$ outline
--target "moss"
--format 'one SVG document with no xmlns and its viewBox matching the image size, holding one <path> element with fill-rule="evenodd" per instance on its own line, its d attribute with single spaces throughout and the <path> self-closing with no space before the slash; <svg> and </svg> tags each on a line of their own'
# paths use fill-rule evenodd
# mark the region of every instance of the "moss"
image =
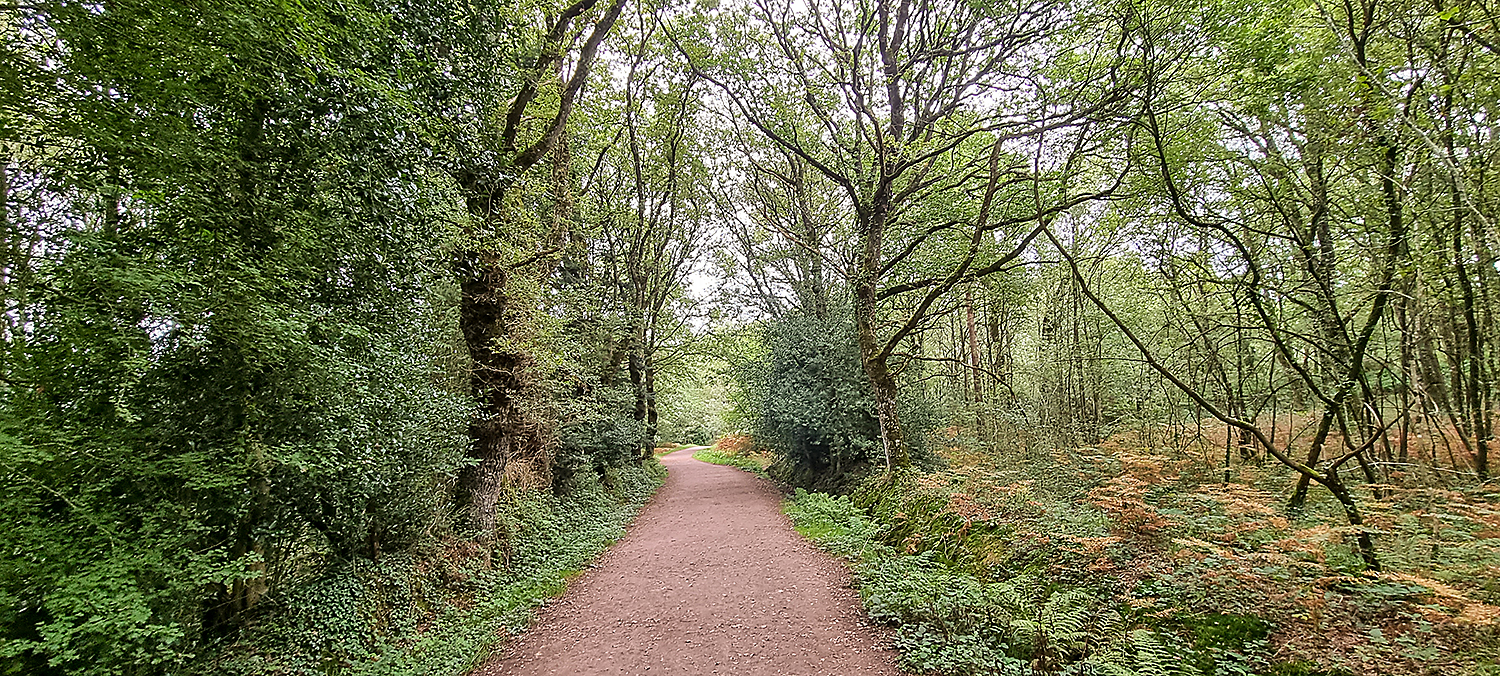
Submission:
<svg viewBox="0 0 1500 676">
<path fill-rule="evenodd" d="M 1270 632 L 1272 626 L 1262 619 L 1251 616 L 1213 613 L 1182 621 L 1184 626 L 1192 631 L 1195 648 L 1206 649 L 1241 650 L 1250 642 L 1266 640 Z"/>
</svg>

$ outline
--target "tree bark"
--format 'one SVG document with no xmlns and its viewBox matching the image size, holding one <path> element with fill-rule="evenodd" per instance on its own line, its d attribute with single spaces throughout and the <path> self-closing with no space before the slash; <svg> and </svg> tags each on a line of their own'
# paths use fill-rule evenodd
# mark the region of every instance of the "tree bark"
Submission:
<svg viewBox="0 0 1500 676">
<path fill-rule="evenodd" d="M 888 352 L 877 334 L 878 316 L 878 279 L 881 268 L 883 238 L 890 207 L 890 186 L 882 182 L 872 201 L 872 208 L 858 220 L 860 245 L 858 265 L 854 288 L 854 298 L 857 339 L 861 352 L 863 369 L 872 386 L 886 472 L 909 464 L 910 460 L 899 415 L 897 386 L 888 364 Z"/>
<path fill-rule="evenodd" d="M 472 247 L 459 252 L 453 269 L 460 286 L 460 326 L 471 361 L 470 390 L 479 406 L 470 423 L 469 463 L 460 471 L 456 498 L 469 526 L 481 542 L 492 542 L 498 522 L 496 507 L 509 464 L 523 455 L 544 484 L 550 483 L 550 466 L 539 425 L 527 411 L 527 403 L 538 396 L 531 384 L 533 360 L 524 347 L 524 313 L 514 306 L 513 274 L 548 257 L 540 252 L 527 264 L 505 260 L 495 249 Z M 464 194 L 472 223 L 468 235 L 475 239 L 505 237 L 511 230 L 505 197 L 518 179 L 532 170 L 561 143 L 576 100 L 588 78 L 600 46 L 622 12 L 625 0 L 612 0 L 592 24 L 573 58 L 572 74 L 564 77 L 561 70 L 574 21 L 590 12 L 599 0 L 578 0 L 550 19 L 529 76 L 507 107 L 497 141 L 495 165 L 454 168 L 451 173 Z M 561 79 L 557 108 L 534 141 L 523 147 L 520 136 L 522 121 L 537 112 L 529 109 L 545 79 Z M 557 208 L 566 209 L 568 197 L 564 195 Z"/>
<path fill-rule="evenodd" d="M 523 405 L 531 394 L 528 382 L 531 360 L 524 350 L 511 345 L 518 328 L 509 303 L 510 273 L 495 254 L 467 250 L 462 255 L 459 271 L 461 281 L 460 324 L 471 360 L 470 387 L 480 406 L 469 425 L 471 444 L 468 455 L 471 461 L 459 474 L 460 504 L 467 507 L 467 523 L 481 541 L 490 542 L 497 524 L 496 505 L 508 465 L 516 456 L 526 452 L 541 459 L 541 444 L 527 433 Z"/>
</svg>

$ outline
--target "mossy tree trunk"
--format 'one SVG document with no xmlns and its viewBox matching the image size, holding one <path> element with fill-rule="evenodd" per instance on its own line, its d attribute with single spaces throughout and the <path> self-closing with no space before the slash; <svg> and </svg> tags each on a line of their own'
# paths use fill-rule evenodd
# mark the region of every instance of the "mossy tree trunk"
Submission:
<svg viewBox="0 0 1500 676">
<path fill-rule="evenodd" d="M 624 0 L 613 0 L 588 22 L 600 0 L 576 0 L 551 17 L 529 76 L 506 108 L 492 166 L 470 166 L 452 172 L 464 194 L 470 219 L 464 247 L 456 256 L 454 271 L 461 291 L 459 324 L 471 362 L 470 387 L 478 408 L 469 426 L 471 463 L 459 475 L 457 503 L 466 511 L 467 524 L 481 541 L 492 541 L 497 524 L 496 507 L 509 465 L 518 459 L 526 460 L 534 473 L 547 473 L 548 460 L 539 425 L 530 411 L 538 395 L 533 388 L 534 359 L 526 347 L 525 317 L 534 310 L 520 276 L 534 271 L 559 253 L 548 240 L 537 245 L 538 250 L 515 261 L 502 253 L 502 243 L 526 230 L 515 205 L 506 202 L 510 193 L 561 145 L 567 124 L 605 37 L 610 33 L 624 6 Z M 555 110 L 536 110 L 544 83 L 555 82 L 559 89 Z M 522 142 L 523 127 L 551 116 L 527 144 Z M 567 47 L 586 34 L 581 45 L 572 54 Z"/>
</svg>

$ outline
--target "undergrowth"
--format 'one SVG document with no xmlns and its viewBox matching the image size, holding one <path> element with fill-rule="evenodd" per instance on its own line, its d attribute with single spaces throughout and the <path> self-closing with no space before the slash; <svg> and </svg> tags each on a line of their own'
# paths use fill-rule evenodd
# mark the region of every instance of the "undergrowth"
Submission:
<svg viewBox="0 0 1500 676">
<path fill-rule="evenodd" d="M 1328 526 L 1335 504 L 1317 503 L 1295 520 L 1280 513 L 1276 495 L 1247 483 L 1199 482 L 1168 458 L 1089 449 L 1094 452 L 956 463 L 949 470 L 928 474 L 915 471 L 872 477 L 847 497 L 797 491 L 786 507 L 799 531 L 827 550 L 850 559 L 870 618 L 893 626 L 906 668 L 919 673 L 954 675 L 1066 674 L 1299 675 L 1375 674 L 1418 675 L 1497 674 L 1495 583 L 1500 557 L 1493 538 L 1497 511 L 1486 497 L 1448 492 L 1441 496 L 1396 493 L 1371 510 L 1378 524 L 1387 573 L 1365 573 L 1343 529 Z"/>
<path fill-rule="evenodd" d="M 786 508 L 799 532 L 825 549 L 852 561 L 865 607 L 870 619 L 897 627 L 896 642 L 906 668 L 919 673 L 1008 676 L 1041 672 L 1069 674 L 1182 674 L 1188 651 L 1169 637 L 1150 630 L 1131 627 L 1129 611 L 1087 589 L 1058 584 L 1039 574 L 1021 574 L 1001 580 L 988 580 L 932 550 L 909 553 L 884 541 L 892 531 L 889 525 L 872 518 L 852 499 L 798 489 Z M 1217 673 L 1236 673 L 1230 668 Z"/>
<path fill-rule="evenodd" d="M 603 478 L 588 473 L 565 498 L 536 490 L 512 497 L 503 518 L 510 540 L 509 560 L 495 561 L 471 541 L 436 540 L 413 552 L 376 561 L 353 561 L 331 566 L 329 573 L 273 600 L 264 622 L 251 626 L 244 638 L 200 671 L 240 675 L 443 676 L 468 672 L 504 640 L 527 626 L 535 608 L 563 592 L 569 579 L 624 533 L 624 527 L 661 484 L 666 470 L 654 461 L 646 466 L 607 470 Z"/>
</svg>

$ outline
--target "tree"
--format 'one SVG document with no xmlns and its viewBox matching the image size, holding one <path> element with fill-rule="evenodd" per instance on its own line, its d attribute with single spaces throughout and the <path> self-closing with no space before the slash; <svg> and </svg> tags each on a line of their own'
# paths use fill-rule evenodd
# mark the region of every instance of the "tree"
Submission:
<svg viewBox="0 0 1500 676">
<path fill-rule="evenodd" d="M 1388 431 L 1399 426 L 1402 442 L 1413 414 L 1411 392 L 1426 389 L 1414 364 L 1411 309 L 1399 296 L 1418 290 L 1409 272 L 1419 229 L 1455 220 L 1435 250 L 1448 250 L 1447 236 L 1464 236 L 1468 216 L 1484 217 L 1457 197 L 1433 224 L 1418 195 L 1424 175 L 1436 174 L 1450 197 L 1461 192 L 1444 148 L 1420 140 L 1436 136 L 1423 118 L 1424 101 L 1443 98 L 1412 72 L 1428 72 L 1430 66 L 1413 62 L 1416 51 L 1383 33 L 1402 24 L 1392 7 L 1371 3 L 1288 5 L 1247 29 L 1231 21 L 1197 20 L 1177 28 L 1202 40 L 1175 38 L 1173 51 L 1158 54 L 1153 31 L 1148 56 L 1156 65 L 1147 81 L 1149 99 L 1142 127 L 1158 210 L 1133 211 L 1155 228 L 1161 219 L 1184 226 L 1187 237 L 1164 236 L 1159 253 L 1176 289 L 1185 282 L 1222 290 L 1235 314 L 1236 348 L 1244 354 L 1247 337 L 1259 344 L 1274 391 L 1287 388 L 1312 398 L 1316 416 L 1310 439 L 1289 434 L 1284 441 L 1258 421 L 1235 387 L 1245 376 L 1219 375 L 1222 397 L 1185 378 L 1100 295 L 1085 287 L 1085 293 L 1137 347 L 1150 365 L 1206 411 L 1296 473 L 1291 509 L 1302 509 L 1310 484 L 1325 486 L 1340 503 L 1367 566 L 1380 567 L 1356 494 L 1340 469 L 1356 462 L 1368 484 L 1381 484 L 1380 466 L 1394 464 Z M 1453 352 L 1454 384 L 1475 383 L 1467 409 L 1483 419 L 1478 372 L 1483 370 L 1474 289 L 1464 289 L 1465 264 L 1439 268 L 1457 274 L 1457 303 L 1467 335 Z M 1485 472 L 1484 422 L 1468 425 L 1477 473 Z M 1211 51 L 1232 69 L 1185 57 L 1181 49 Z M 1217 359 L 1209 325 L 1198 325 L 1210 363 Z M 1048 232 L 1081 283 L 1077 260 Z M 1388 357 L 1391 343 L 1400 343 L 1398 360 Z"/>
<path fill-rule="evenodd" d="M 287 562 L 312 550 L 333 560 L 373 559 L 406 547 L 448 506 L 437 486 L 459 466 L 465 399 L 445 387 L 440 357 L 454 335 L 443 330 L 436 252 L 449 233 L 436 213 L 443 196 L 424 174 L 402 79 L 426 33 L 414 15 L 399 26 L 380 18 L 400 8 L 367 4 L 264 6 L 237 2 L 191 8 L 148 2 L 11 6 L 2 11 L 23 83 L 37 98 L 0 137 L 8 152 L 5 237 L 6 257 L 4 365 L 0 375 L 0 490 L 9 525 L 0 532 L 0 634 L 7 644 L 0 670 L 34 673 L 153 673 L 176 668 L 236 633 L 247 613 L 290 579 Z"/>
<path fill-rule="evenodd" d="M 508 466 L 516 460 L 528 471 L 544 476 L 548 473 L 546 422 L 538 416 L 535 363 L 528 349 L 528 318 L 540 309 L 539 289 L 556 259 L 572 218 L 570 161 L 565 140 L 566 129 L 603 44 L 624 8 L 625 0 L 579 0 L 570 4 L 539 3 L 483 15 L 475 36 L 514 35 L 518 50 L 497 50 L 483 39 L 450 46 L 468 51 L 460 66 L 467 69 L 467 86 L 435 111 L 436 135 L 459 129 L 442 149 L 445 168 L 463 192 L 468 213 L 453 269 L 461 291 L 459 322 L 472 363 L 469 388 L 481 406 L 470 426 L 470 460 L 459 480 L 460 502 L 466 506 L 470 527 L 484 540 L 491 540 L 496 524 L 496 505 Z M 507 99 L 495 95 L 494 85 L 514 92 Z M 503 68 L 511 58 L 519 64 L 514 70 Z M 508 71 L 517 73 L 513 81 L 500 76 Z"/>
<path fill-rule="evenodd" d="M 617 308 L 624 314 L 623 335 L 610 362 L 625 361 L 634 396 L 634 418 L 645 426 L 646 438 L 639 455 L 646 457 L 655 441 L 659 418 L 657 389 L 662 370 L 680 359 L 691 334 L 686 325 L 684 287 L 704 244 L 709 214 L 706 126 L 702 124 L 701 80 L 675 66 L 661 38 L 662 21 L 671 8 L 640 6 L 630 16 L 628 41 L 618 51 L 624 67 L 623 81 L 611 108 L 595 110 L 595 122 L 602 129 L 594 136 L 606 145 L 590 155 L 598 157 L 589 173 L 590 219 L 597 219 L 600 237 L 594 257 L 600 275 Z"/>
<path fill-rule="evenodd" d="M 716 58 L 685 42 L 681 47 L 699 73 L 726 93 L 736 114 L 784 151 L 837 186 L 853 226 L 846 269 L 863 369 L 872 386 L 886 467 L 903 464 L 909 459 L 898 410 L 894 360 L 900 345 L 922 332 L 948 294 L 962 284 L 1005 270 L 1042 230 L 1042 224 L 1066 208 L 1108 195 L 1110 188 L 1072 191 L 1081 156 L 1101 149 L 1114 132 L 1110 112 L 1125 100 L 1122 55 L 1113 52 L 1114 38 L 1092 51 L 1066 43 L 1064 25 L 1084 15 L 1077 6 L 1045 0 L 1006 7 L 884 0 L 873 3 L 757 3 L 732 21 L 746 24 L 744 33 L 724 24 L 714 29 L 727 46 Z M 1029 73 L 1052 48 L 1073 71 L 1072 87 L 1061 93 L 1040 85 Z M 1084 32 L 1112 35 L 1115 25 L 1083 20 Z M 1039 150 L 1060 145 L 1074 149 L 1060 158 Z M 777 163 L 758 165 L 758 171 L 778 172 Z M 796 185 L 796 178 L 781 176 L 782 184 Z"/>
</svg>

